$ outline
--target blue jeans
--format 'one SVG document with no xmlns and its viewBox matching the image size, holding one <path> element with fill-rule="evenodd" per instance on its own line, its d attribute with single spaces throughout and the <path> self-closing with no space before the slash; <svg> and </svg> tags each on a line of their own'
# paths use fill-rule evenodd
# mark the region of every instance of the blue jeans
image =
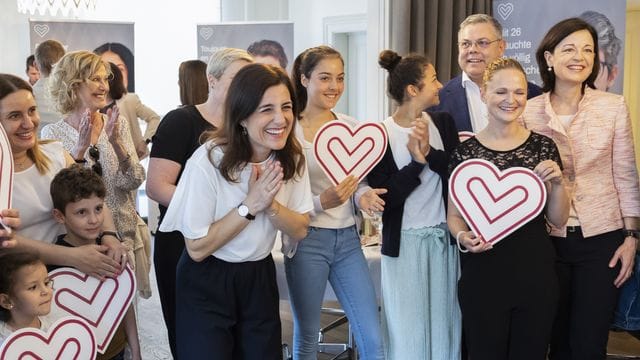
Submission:
<svg viewBox="0 0 640 360">
<path fill-rule="evenodd" d="M 366 261 L 360 246 L 360 240 L 355 226 L 341 229 L 329 229 L 309 227 L 307 237 L 301 241 L 293 258 L 285 258 L 285 266 L 294 323 L 293 346 L 294 360 L 317 359 L 318 341 L 318 332 L 320 328 L 320 312 L 328 279 L 331 284 L 354 332 L 360 358 L 364 360 L 371 359 L 380 359 L 384 357 L 377 302 L 375 292 Z"/>
<path fill-rule="evenodd" d="M 621 289 L 617 308 L 615 312 L 613 326 L 629 331 L 636 331 L 640 330 L 640 253 L 636 253 L 635 259 L 634 272 Z"/>
</svg>

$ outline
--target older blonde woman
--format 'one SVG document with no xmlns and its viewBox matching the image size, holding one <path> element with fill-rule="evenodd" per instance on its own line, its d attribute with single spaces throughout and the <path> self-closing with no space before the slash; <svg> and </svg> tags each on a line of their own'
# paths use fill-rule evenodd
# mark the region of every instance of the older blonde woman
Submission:
<svg viewBox="0 0 640 360">
<path fill-rule="evenodd" d="M 69 52 L 60 60 L 50 78 L 49 89 L 57 109 L 64 116 L 60 121 L 46 126 L 42 129 L 42 138 L 60 140 L 77 163 L 87 163 L 102 177 L 107 188 L 106 202 L 112 211 L 115 224 L 122 241 L 131 250 L 136 233 L 137 218 L 132 190 L 137 189 L 145 179 L 144 169 L 139 162 L 126 120 L 120 116 L 117 107 L 111 108 L 105 116 L 97 111 L 106 105 L 109 88 L 110 68 L 99 56 L 87 51 Z"/>
</svg>

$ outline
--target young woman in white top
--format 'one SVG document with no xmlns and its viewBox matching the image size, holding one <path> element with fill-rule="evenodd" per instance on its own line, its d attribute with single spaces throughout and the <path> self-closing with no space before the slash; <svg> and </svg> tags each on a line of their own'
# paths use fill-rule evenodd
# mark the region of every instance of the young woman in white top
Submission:
<svg viewBox="0 0 640 360">
<path fill-rule="evenodd" d="M 388 71 L 388 94 L 398 105 L 392 116 L 383 121 L 389 137 L 388 148 L 382 160 L 368 176 L 369 185 L 387 189 L 385 210 L 382 215 L 383 225 L 382 268 L 383 326 L 386 359 L 460 360 L 461 326 L 461 315 L 457 300 L 457 281 L 459 273 L 458 249 L 451 243 L 446 221 L 447 188 L 449 156 L 459 143 L 455 123 L 448 113 L 422 111 L 439 103 L 438 92 L 442 87 L 436 76 L 435 70 L 426 57 L 415 54 L 402 57 L 389 49 L 380 53 L 379 64 Z"/>
<path fill-rule="evenodd" d="M 313 208 L 308 177 L 301 148 L 294 135 L 296 110 L 294 91 L 286 72 L 276 67 L 254 63 L 242 68 L 235 76 L 228 90 L 224 111 L 225 117 L 222 127 L 210 135 L 207 140 L 189 159 L 172 198 L 161 226 L 160 231 L 179 231 L 184 235 L 186 246 L 177 267 L 176 329 L 178 357 L 182 359 L 281 359 L 281 329 L 279 315 L 279 299 L 274 264 L 271 253 L 278 230 L 296 242 L 307 234 L 308 214 Z"/>
<path fill-rule="evenodd" d="M 309 170 L 314 203 L 314 212 L 312 216 L 308 235 L 298 244 L 297 249 L 286 249 L 285 267 L 294 323 L 294 359 L 316 359 L 318 347 L 318 330 L 320 326 L 320 312 L 327 282 L 330 282 L 348 318 L 355 335 L 359 356 L 363 359 L 382 359 L 383 353 L 376 296 L 366 261 L 360 246 L 360 241 L 356 225 L 355 206 L 351 199 L 358 187 L 358 180 L 351 175 L 335 187 L 314 159 L 312 142 L 318 129 L 329 121 L 340 120 L 352 125 L 356 123 L 353 118 L 332 112 L 344 89 L 344 65 L 340 54 L 328 46 L 319 46 L 306 50 L 296 58 L 293 67 L 293 78 L 301 111 L 299 138 L 303 143 Z M 377 196 L 385 190 L 365 189 L 358 201 L 363 209 L 381 211 L 385 203 Z"/>
</svg>

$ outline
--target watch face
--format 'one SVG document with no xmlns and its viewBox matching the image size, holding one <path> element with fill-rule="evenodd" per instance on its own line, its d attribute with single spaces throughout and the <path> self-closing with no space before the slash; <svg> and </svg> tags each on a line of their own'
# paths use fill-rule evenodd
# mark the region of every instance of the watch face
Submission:
<svg viewBox="0 0 640 360">
<path fill-rule="evenodd" d="M 240 204 L 238 208 L 238 212 L 240 216 L 245 217 L 249 214 L 249 210 L 247 206 L 243 204 Z"/>
</svg>

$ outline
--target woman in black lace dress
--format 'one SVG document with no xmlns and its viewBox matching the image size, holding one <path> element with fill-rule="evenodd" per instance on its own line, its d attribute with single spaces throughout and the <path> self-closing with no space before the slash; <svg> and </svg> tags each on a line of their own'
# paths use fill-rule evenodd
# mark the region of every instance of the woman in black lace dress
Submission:
<svg viewBox="0 0 640 360">
<path fill-rule="evenodd" d="M 451 233 L 455 234 L 462 251 L 462 271 L 458 286 L 467 348 L 471 359 L 519 359 L 545 359 L 557 301 L 557 278 L 554 267 L 555 253 L 546 228 L 546 221 L 560 225 L 567 221 L 568 213 L 568 198 L 563 186 L 559 152 L 551 139 L 525 129 L 517 120 L 525 108 L 527 92 L 526 76 L 520 64 L 515 60 L 502 58 L 494 61 L 485 69 L 482 97 L 488 108 L 488 126 L 474 137 L 460 144 L 453 153 L 449 167 L 450 172 L 463 161 L 475 158 L 487 160 L 502 170 L 514 167 L 523 167 L 533 170 L 546 185 L 548 196 L 545 211 L 493 246 L 471 231 L 450 199 L 447 220 Z"/>
</svg>

